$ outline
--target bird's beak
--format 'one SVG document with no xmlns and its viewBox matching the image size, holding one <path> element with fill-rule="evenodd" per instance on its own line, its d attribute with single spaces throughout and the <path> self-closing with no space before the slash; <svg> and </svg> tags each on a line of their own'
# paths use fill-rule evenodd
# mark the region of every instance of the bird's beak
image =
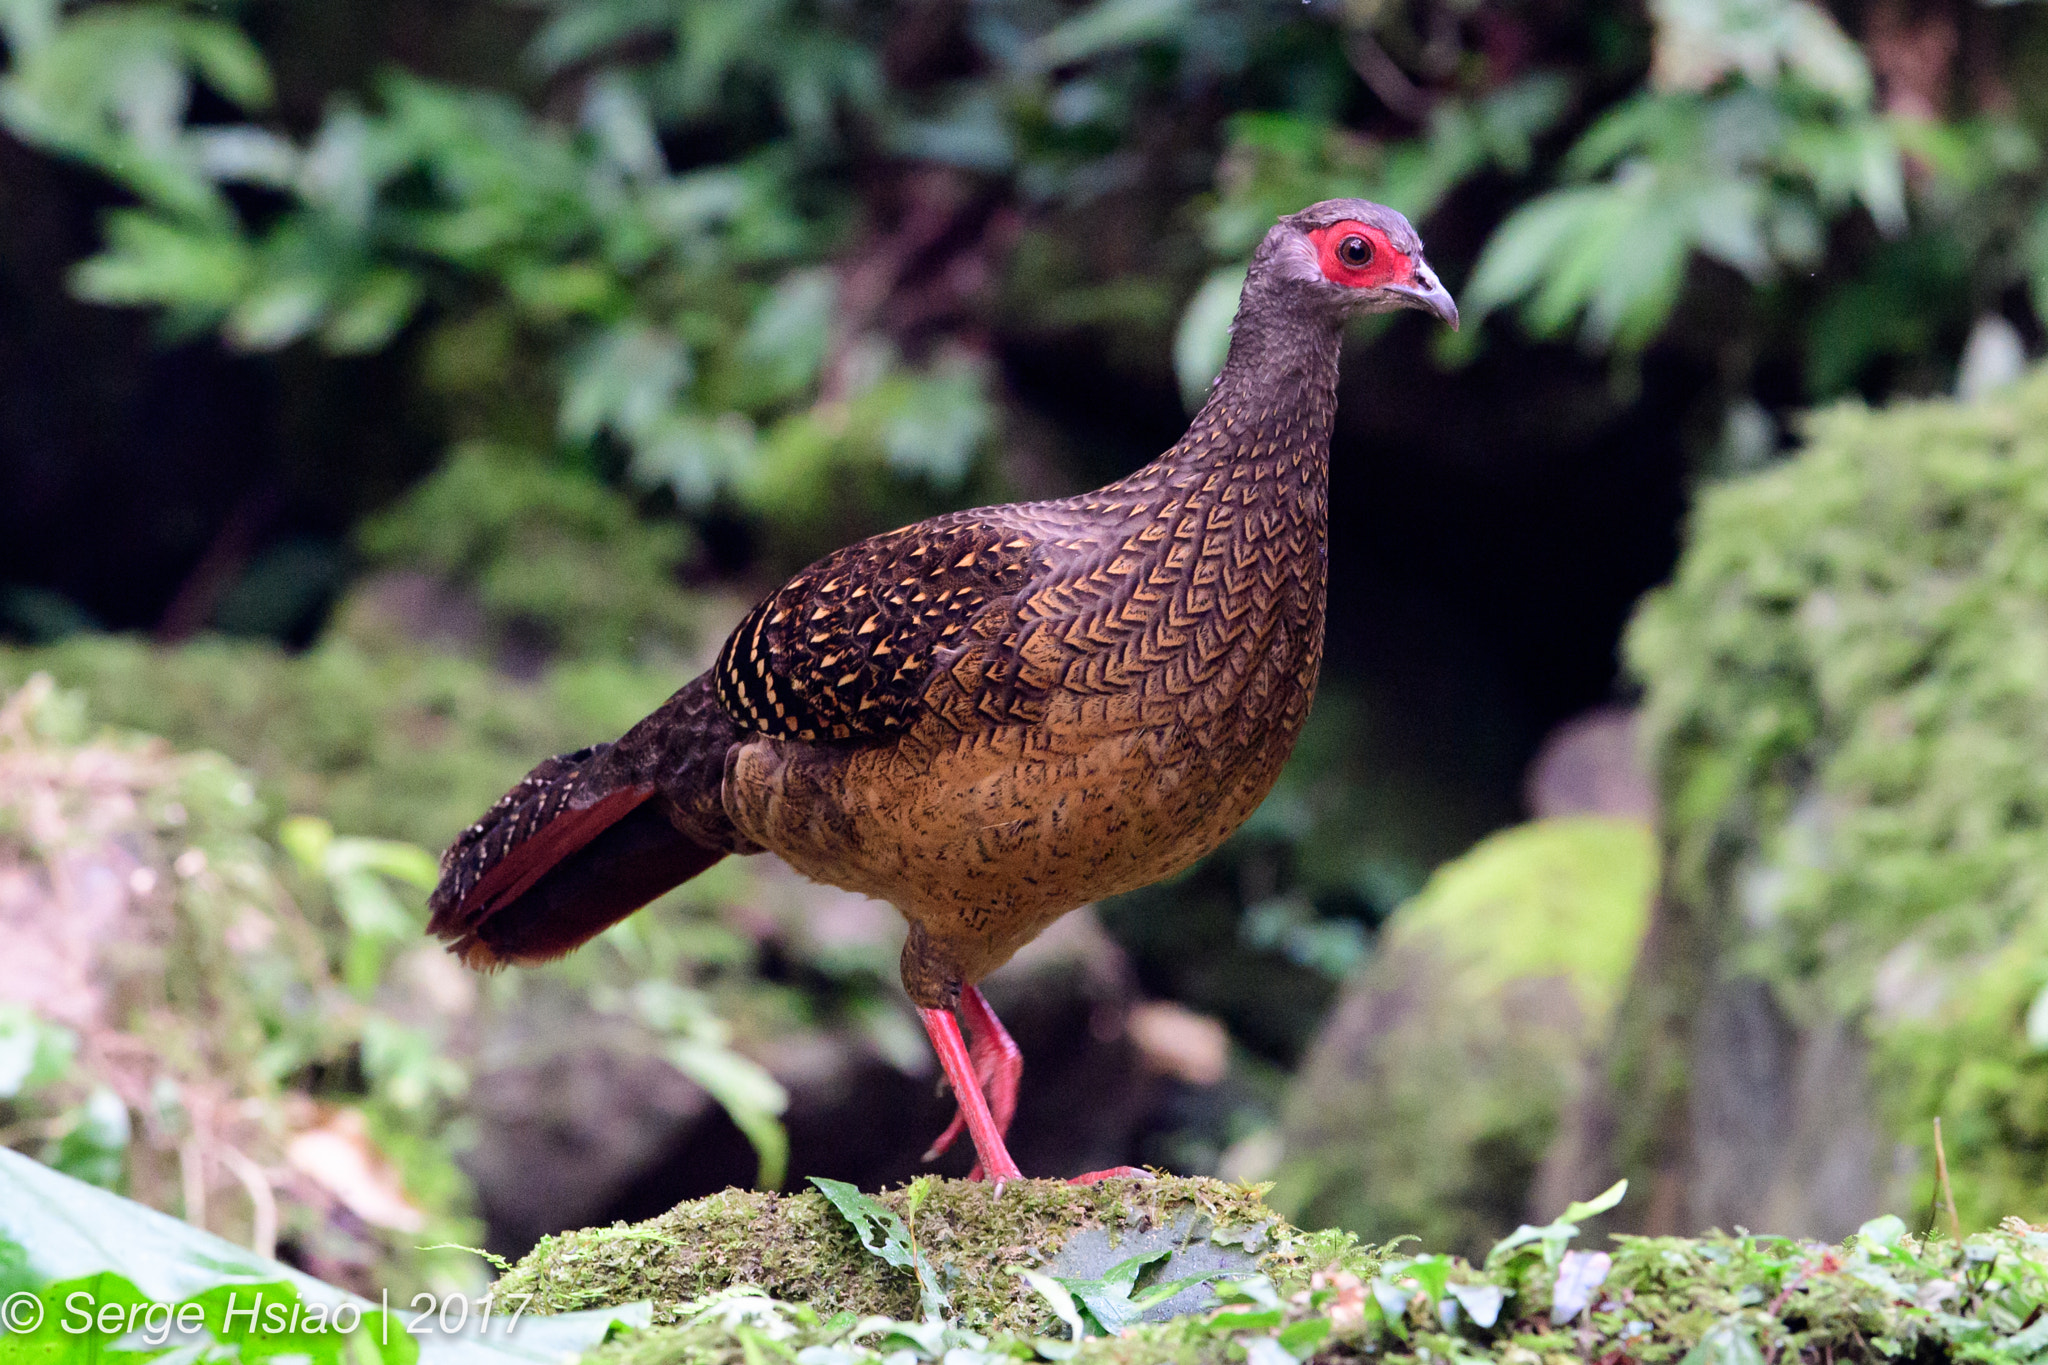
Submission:
<svg viewBox="0 0 2048 1365">
<path fill-rule="evenodd" d="M 1455 331 L 1459 325 L 1459 313 L 1455 302 L 1427 266 L 1417 257 L 1410 283 L 1387 285 L 1387 291 L 1400 297 L 1407 306 L 1433 313 Z"/>
</svg>

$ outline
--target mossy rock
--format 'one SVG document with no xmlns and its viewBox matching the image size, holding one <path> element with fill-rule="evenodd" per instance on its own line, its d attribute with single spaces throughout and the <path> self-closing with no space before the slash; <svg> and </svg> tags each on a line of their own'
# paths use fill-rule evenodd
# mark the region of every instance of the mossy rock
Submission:
<svg viewBox="0 0 2048 1365">
<path fill-rule="evenodd" d="M 1263 1201 L 1265 1187 L 1198 1178 L 1110 1179 L 1086 1187 L 1035 1178 L 1009 1182 L 998 1196 L 986 1182 L 937 1180 L 909 1223 L 920 1248 L 940 1270 L 960 1323 L 982 1333 L 1059 1336 L 1066 1331 L 1048 1305 L 1011 1270 L 1070 1266 L 1076 1257 L 1114 1260 L 1155 1247 L 1166 1233 L 1183 1256 L 1198 1249 L 1221 1252 L 1231 1275 L 1265 1274 L 1287 1293 L 1306 1284 L 1314 1271 L 1336 1264 L 1370 1275 L 1379 1255 L 1343 1232 L 1304 1233 L 1281 1220 Z M 677 1306 L 739 1286 L 754 1286 L 780 1301 L 806 1303 L 822 1316 L 845 1312 L 913 1320 L 920 1310 L 915 1278 L 868 1253 L 846 1219 L 819 1193 L 777 1194 L 730 1189 L 638 1224 L 571 1232 L 544 1239 L 501 1280 L 495 1292 L 507 1302 L 532 1293 L 532 1310 L 557 1313 L 650 1299 L 657 1323 L 675 1321 Z M 910 1209 L 906 1186 L 874 1197 L 901 1216 Z M 1156 1272 L 1170 1280 L 1179 1274 L 1170 1260 Z"/>
<path fill-rule="evenodd" d="M 1694 1238 L 1598 1237 L 1561 1222 L 1474 1262 L 1432 1253 L 1383 1257 L 1340 1234 L 1304 1234 L 1268 1220 L 1255 1188 L 1184 1180 L 1075 1190 L 1050 1182 L 1022 1182 L 995 1201 L 985 1187 L 943 1184 L 919 1210 L 920 1241 L 957 1266 L 952 1317 L 919 1315 L 906 1271 L 881 1267 L 818 1196 L 725 1195 L 687 1205 L 639 1227 L 571 1234 L 538 1251 L 498 1285 L 499 1301 L 532 1291 L 543 1308 L 653 1294 L 655 1326 L 621 1335 L 586 1355 L 581 1365 L 1003 1365 L 1040 1359 L 1074 1365 L 1348 1365 L 1367 1359 L 1394 1365 L 1565 1365 L 1574 1360 L 1634 1361 L 1639 1365 L 1794 1365 L 2035 1360 L 2048 1343 L 2048 1235 L 2016 1220 L 1965 1240 L 1909 1236 L 1898 1218 L 1877 1219 L 1839 1246 L 1745 1233 Z M 1185 1312 L 1074 1341 L 1009 1269 L 1049 1261 L 1047 1249 L 1106 1231 L 1259 1215 L 1260 1223 L 1213 1222 L 1212 1228 L 1264 1227 L 1271 1241 L 1256 1257 L 1269 1278 L 1222 1282 Z M 741 1286 L 745 1275 L 802 1288 L 810 1301 Z M 883 1199 L 899 1211 L 909 1206 L 901 1190 Z M 667 1296 L 702 1288 L 703 1296 L 685 1303 Z"/>
<path fill-rule="evenodd" d="M 1955 1194 L 1967 1224 L 2006 1214 L 2048 1215 L 2048 740 L 2048 369 L 1979 400 L 1839 405 L 1808 420 L 1804 448 L 1781 465 L 1703 490 L 1673 583 L 1646 599 L 1628 635 L 1628 660 L 1646 685 L 1643 726 L 1663 797 L 1667 892 L 1658 941 L 1618 1021 L 1611 1081 L 1615 1166 L 1633 1176 L 1671 1170 L 1671 1228 L 1726 1222 L 1825 1235 L 1825 1220 L 1775 1215 L 1761 1200 L 1702 1200 L 1700 1171 L 1741 1132 L 1749 1145 L 1718 1162 L 1748 1189 L 1814 1185 L 1796 1155 L 1859 1127 L 1885 1131 L 1859 1178 L 1875 1207 L 1926 1208 L 1933 1186 L 1931 1119 L 1942 1117 Z M 1868 1054 L 1869 1082 L 1861 1113 L 1824 1112 L 1787 1080 L 1835 1032 Z M 1711 1039 L 1729 1039 L 1723 1071 L 1752 1078 L 1745 1093 L 1701 1096 Z M 1757 1021 L 1740 1029 L 1702 1028 L 1717 1006 L 1745 990 L 1768 1006 L 1721 1012 Z"/>
<path fill-rule="evenodd" d="M 1528 1216 L 1550 1216 L 1563 1204 L 1531 1210 L 1531 1187 L 1591 1055 L 1603 1038 L 1647 922 L 1658 871 L 1653 833 L 1640 821 L 1588 816 L 1539 821 L 1498 832 L 1443 868 L 1389 920 L 1376 955 L 1352 978 L 1289 1093 L 1275 1205 L 1307 1225 L 1339 1224 L 1373 1241 L 1415 1234 L 1426 1244 L 1474 1257 Z"/>
</svg>

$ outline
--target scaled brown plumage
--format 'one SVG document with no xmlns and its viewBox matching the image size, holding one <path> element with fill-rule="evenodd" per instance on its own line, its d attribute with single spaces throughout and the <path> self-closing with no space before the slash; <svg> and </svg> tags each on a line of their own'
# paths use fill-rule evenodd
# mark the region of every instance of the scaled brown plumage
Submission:
<svg viewBox="0 0 2048 1365">
<path fill-rule="evenodd" d="M 1322 651 L 1329 449 L 1341 324 L 1355 312 L 1417 306 L 1456 324 L 1456 310 L 1428 269 L 1413 229 L 1393 211 L 1354 200 L 1321 203 L 1276 225 L 1252 260 L 1225 370 L 1185 436 L 1160 459 L 1109 487 L 1077 497 L 960 512 L 867 540 L 819 560 L 757 606 L 727 641 L 715 666 L 616 743 L 545 761 L 447 852 L 430 927 L 478 966 L 563 953 L 724 854 L 773 850 L 810 877 L 892 901 L 911 923 L 902 971 L 960 1101 L 960 1116 L 939 1147 L 965 1127 L 992 1179 L 1017 1174 L 1003 1144 L 1021 1060 L 974 984 L 1060 915 L 1092 899 L 1141 886 L 1186 866 L 1221 843 L 1267 794 L 1309 711 Z M 959 1006 L 975 1038 L 969 1052 L 952 1013 Z"/>
</svg>

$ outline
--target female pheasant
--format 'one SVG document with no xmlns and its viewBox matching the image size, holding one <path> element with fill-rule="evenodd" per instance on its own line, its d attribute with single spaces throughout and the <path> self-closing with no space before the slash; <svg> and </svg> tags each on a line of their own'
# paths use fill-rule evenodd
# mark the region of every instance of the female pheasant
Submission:
<svg viewBox="0 0 2048 1365">
<path fill-rule="evenodd" d="M 1233 832 L 1269 791 L 1308 714 L 1321 658 L 1325 599 L 1328 459 L 1342 325 L 1353 314 L 1417 307 L 1457 326 L 1457 312 L 1403 215 L 1363 200 L 1330 200 L 1280 220 L 1257 249 L 1248 272 L 1225 367 L 1183 438 L 1161 457 L 1123 480 L 1082 496 L 958 512 L 860 542 L 814 563 L 756 607 L 726 642 L 716 664 L 617 741 L 543 761 L 446 851 L 429 927 L 472 967 L 560 956 L 726 855 L 773 851 L 810 878 L 892 902 L 910 923 L 900 969 L 959 1103 L 932 1156 L 966 1128 L 983 1174 L 999 1183 L 1020 1175 L 1004 1144 L 1023 1062 L 975 984 L 1061 915 L 1087 902 L 1149 884 L 1195 862 Z"/>
</svg>

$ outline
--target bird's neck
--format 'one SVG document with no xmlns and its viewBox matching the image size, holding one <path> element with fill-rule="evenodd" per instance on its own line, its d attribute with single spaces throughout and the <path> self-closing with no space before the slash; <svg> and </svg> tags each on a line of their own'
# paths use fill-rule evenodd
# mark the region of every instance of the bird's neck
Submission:
<svg viewBox="0 0 2048 1365">
<path fill-rule="evenodd" d="M 1221 474 L 1243 500 L 1309 503 L 1319 517 L 1326 502 L 1329 440 L 1334 419 L 1341 333 L 1328 321 L 1263 314 L 1251 300 L 1235 325 L 1228 359 L 1209 396 L 1180 441 L 1147 470 L 1176 484 Z"/>
</svg>

